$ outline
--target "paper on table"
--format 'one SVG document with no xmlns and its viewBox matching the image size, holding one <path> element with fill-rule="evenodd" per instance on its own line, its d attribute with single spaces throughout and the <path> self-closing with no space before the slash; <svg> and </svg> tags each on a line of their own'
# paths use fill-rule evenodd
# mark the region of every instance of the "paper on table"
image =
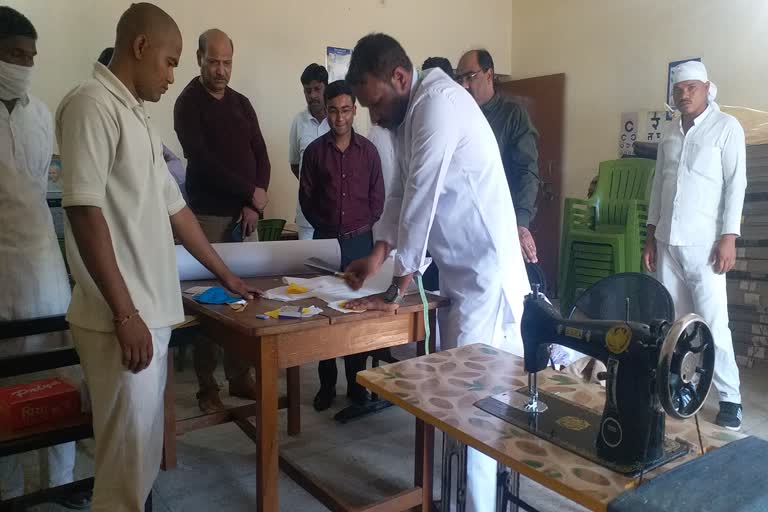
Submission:
<svg viewBox="0 0 768 512">
<path fill-rule="evenodd" d="M 366 311 L 364 310 L 352 310 L 347 308 L 342 305 L 349 301 L 345 300 L 331 302 L 329 302 L 328 305 L 332 310 L 333 309 L 342 313 L 361 313 Z"/>
<path fill-rule="evenodd" d="M 287 302 L 314 297 L 329 303 L 337 303 L 384 292 L 391 282 L 391 277 L 384 280 L 380 279 L 374 279 L 366 283 L 362 289 L 356 291 L 351 289 L 344 280 L 333 276 L 321 276 L 313 278 L 284 277 L 282 281 L 288 285 L 266 291 L 265 298 Z M 300 294 L 288 294 L 287 290 L 291 283 L 308 289 L 308 293 Z"/>
<path fill-rule="evenodd" d="M 278 287 L 265 291 L 264 298 L 286 302 L 316 297 L 316 290 L 326 286 L 343 283 L 343 281 L 332 276 L 322 276 L 314 278 L 282 277 L 282 280 L 285 286 Z M 304 288 L 308 291 L 304 293 L 290 293 L 292 287 Z"/>
<path fill-rule="evenodd" d="M 325 287 L 316 291 L 314 295 L 315 297 L 328 303 L 337 302 L 343 302 L 376 294 L 384 292 L 389 285 L 383 289 L 379 287 L 378 288 L 366 286 L 356 291 L 349 288 L 346 284 L 342 284 L 342 286 L 332 287 Z"/>
<path fill-rule="evenodd" d="M 229 268 L 240 277 L 251 277 L 281 275 L 288 275 L 294 273 L 306 272 L 305 260 L 310 257 L 317 257 L 335 266 L 340 266 L 341 257 L 338 240 L 333 239 L 326 240 L 309 240 L 231 243 L 213 244 L 214 248 Z M 204 267 L 180 245 L 176 247 L 177 266 L 180 280 L 214 279 L 213 274 Z"/>
<path fill-rule="evenodd" d="M 311 290 L 305 293 L 298 294 L 292 293 L 288 293 L 289 286 L 282 286 L 265 291 L 263 296 L 265 299 L 282 301 L 283 302 L 287 302 L 315 297 L 315 292 Z"/>
<path fill-rule="evenodd" d="M 347 301 L 372 295 L 382 293 L 388 289 L 392 282 L 394 267 L 394 261 L 390 258 L 382 266 L 381 270 L 374 276 L 368 280 L 362 288 L 356 291 L 351 289 L 344 280 L 338 277 L 329 275 L 312 278 L 305 278 L 286 276 L 282 280 L 287 285 L 269 290 L 265 294 L 265 298 L 287 302 L 314 297 L 326 302 L 331 308 L 344 313 L 359 312 L 340 307 L 339 304 Z M 292 283 L 310 290 L 305 294 L 288 294 L 287 289 Z M 415 286 L 411 286 L 407 292 L 415 291 Z"/>
<path fill-rule="evenodd" d="M 282 307 L 265 313 L 263 314 L 273 319 L 286 318 L 310 318 L 319 314 L 324 310 L 315 306 L 302 307 L 296 306 L 284 306 Z"/>
<path fill-rule="evenodd" d="M 287 276 L 282 278 L 283 283 L 287 285 L 294 284 L 308 289 L 309 290 L 316 290 L 328 286 L 337 286 L 338 284 L 342 284 L 346 285 L 344 280 L 338 277 L 329 275 L 324 275 L 319 277 L 309 278 L 304 278 Z"/>
</svg>

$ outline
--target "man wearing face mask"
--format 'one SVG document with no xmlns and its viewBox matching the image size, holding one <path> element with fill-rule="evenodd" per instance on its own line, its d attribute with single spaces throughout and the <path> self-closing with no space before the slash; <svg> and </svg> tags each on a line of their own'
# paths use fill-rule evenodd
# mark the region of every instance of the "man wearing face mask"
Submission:
<svg viewBox="0 0 768 512">
<path fill-rule="evenodd" d="M 210 29 L 199 36 L 197 55 L 201 75 L 192 79 L 177 99 L 174 111 L 174 127 L 188 162 L 186 184 L 190 206 L 210 243 L 236 242 L 256 235 L 256 226 L 267 204 L 267 189 L 270 178 L 270 161 L 255 111 L 248 98 L 227 86 L 231 76 L 233 57 L 233 42 L 225 33 L 217 29 Z M 193 357 L 199 384 L 198 403 L 202 412 L 210 413 L 225 408 L 219 396 L 219 387 L 213 375 L 218 363 L 218 347 L 208 339 L 202 337 L 195 345 Z M 258 398 L 257 387 L 249 365 L 225 351 L 224 366 L 231 396 L 254 400 Z"/>
<path fill-rule="evenodd" d="M 351 261 L 367 256 L 373 247 L 372 228 L 381 216 L 384 203 L 384 186 L 380 159 L 376 148 L 371 142 L 354 131 L 353 124 L 356 111 L 355 98 L 349 86 L 342 80 L 331 83 L 325 90 L 324 97 L 330 131 L 310 144 L 305 152 L 301 172 L 299 199 L 303 212 L 313 227 L 315 239 L 338 239 L 341 251 L 341 272 Z M 319 362 L 318 370 L 321 387 L 314 400 L 314 407 L 318 412 L 330 408 L 336 393 L 335 387 L 337 376 L 336 361 L 332 359 Z M 362 405 L 369 399 L 366 390 L 355 381 L 357 372 L 365 368 L 367 353 L 345 356 L 347 395 L 354 404 Z"/>
<path fill-rule="evenodd" d="M 497 140 L 516 215 L 520 245 L 526 262 L 538 263 L 535 241 L 530 231 L 530 226 L 536 211 L 535 205 L 538 192 L 539 179 L 537 142 L 538 134 L 526 110 L 523 106 L 504 98 L 495 91 L 495 72 L 493 59 L 487 49 L 471 50 L 463 55 L 459 62 L 456 74 L 456 81 L 470 93 L 482 110 L 492 129 Z"/>
<path fill-rule="evenodd" d="M 693 312 L 703 317 L 711 328 L 715 343 L 715 363 L 714 384 L 719 394 L 720 408 L 715 423 L 730 430 L 740 430 L 742 421 L 742 411 L 739 374 L 735 359 L 728 315 L 726 273 L 734 267 L 736 256 L 735 240 L 740 234 L 741 217 L 747 182 L 745 136 L 740 123 L 733 117 L 721 111 L 716 101 L 717 87 L 709 81 L 706 68 L 701 62 L 690 61 L 679 65 L 672 70 L 674 101 L 681 114 L 681 118 L 665 127 L 659 146 L 647 222 L 648 234 L 643 257 L 645 267 L 663 283 L 673 298 L 677 317 Z"/>
<path fill-rule="evenodd" d="M 7 321 L 65 314 L 70 298 L 70 288 L 64 263 L 54 230 L 52 218 L 46 203 L 49 164 L 51 160 L 53 141 L 53 129 L 51 115 L 44 103 L 29 94 L 36 47 L 37 33 L 31 22 L 13 8 L 2 6 L 0 10 L 0 143 L 0 204 L 3 208 L 3 227 L 0 231 L 0 281 L 4 289 L 0 297 L 0 320 Z M 75 443 L 71 442 L 47 448 L 47 485 L 53 487 L 72 482 L 75 459 Z M 6 500 L 24 494 L 24 473 L 17 456 L 0 458 L 0 499 Z M 54 334 L 28 337 L 19 341 L 23 348 L 12 342 L 0 343 L 0 351 L 28 349 Z M 55 376 L 71 377 L 76 385 L 82 377 L 75 368 L 43 374 L 27 375 L 23 381 Z M 90 502 L 87 495 L 74 496 L 61 503 L 69 508 L 83 508 Z M 2 386 L 22 383 L 21 378 L 0 381 Z"/>
<path fill-rule="evenodd" d="M 173 18 L 150 3 L 136 3 L 122 15 L 117 25 L 114 55 L 108 67 L 95 63 L 93 77 L 65 96 L 56 114 L 56 130 L 65 171 L 62 201 L 67 216 L 66 235 L 68 258 L 76 284 L 67 316 L 74 342 L 90 389 L 95 448 L 94 512 L 142 512 L 160 465 L 163 440 L 164 409 L 163 402 L 171 328 L 184 320 L 173 236 L 233 293 L 252 300 L 252 290 L 229 270 L 207 240 L 192 212 L 188 209 L 162 157 L 161 141 L 145 109 L 145 102 L 158 102 L 174 81 L 173 69 L 179 64 L 183 38 Z"/>
<path fill-rule="evenodd" d="M 289 161 L 292 173 L 299 179 L 302 159 L 307 146 L 316 139 L 329 131 L 324 96 L 325 88 L 328 84 L 328 72 L 323 66 L 313 63 L 306 67 L 300 78 L 307 107 L 297 114 L 293 121 L 289 137 Z M 300 204 L 297 204 L 296 217 L 299 239 L 303 240 L 312 239 L 314 230 L 302 212 Z"/>
</svg>

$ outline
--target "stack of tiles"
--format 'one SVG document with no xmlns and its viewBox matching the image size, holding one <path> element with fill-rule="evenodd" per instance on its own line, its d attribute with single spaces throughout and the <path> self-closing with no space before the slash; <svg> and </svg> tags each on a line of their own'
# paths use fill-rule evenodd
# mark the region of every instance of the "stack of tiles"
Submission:
<svg viewBox="0 0 768 512">
<path fill-rule="evenodd" d="M 737 361 L 740 365 L 752 367 L 756 361 L 768 360 L 768 144 L 747 146 L 747 175 L 748 183 L 742 219 L 742 236 L 737 242 L 737 259 L 735 267 L 728 275 L 728 293 L 730 322 Z"/>
</svg>

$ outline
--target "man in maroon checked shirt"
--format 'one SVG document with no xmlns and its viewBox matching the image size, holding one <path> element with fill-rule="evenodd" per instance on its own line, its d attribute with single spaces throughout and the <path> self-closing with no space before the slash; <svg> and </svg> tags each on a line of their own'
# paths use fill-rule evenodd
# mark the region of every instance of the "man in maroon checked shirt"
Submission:
<svg viewBox="0 0 768 512">
<path fill-rule="evenodd" d="M 267 203 L 267 190 L 270 178 L 270 164 L 265 144 L 254 109 L 246 97 L 229 87 L 233 61 L 233 43 L 226 33 L 212 28 L 199 36 L 197 56 L 201 74 L 192 79 L 177 99 L 174 111 L 174 127 L 188 162 L 186 184 L 188 203 L 210 243 L 235 242 L 245 240 L 254 233 L 260 216 Z M 194 348 L 194 364 L 199 383 L 198 402 L 201 412 L 210 413 L 225 408 L 219 397 L 219 387 L 214 377 L 218 348 L 211 340 L 201 336 Z M 224 367 L 231 396 L 248 399 L 257 399 L 257 387 L 249 364 L 225 352 Z"/>
<path fill-rule="evenodd" d="M 314 239 L 338 239 L 341 251 L 341 271 L 353 260 L 367 256 L 373 247 L 372 228 L 382 214 L 384 202 L 384 186 L 379 155 L 374 145 L 368 140 L 354 131 L 353 122 L 356 111 L 354 95 L 347 84 L 341 80 L 329 84 L 325 90 L 325 100 L 330 131 L 310 144 L 305 151 L 300 176 L 300 205 L 305 216 L 315 230 Z M 321 387 L 314 399 L 314 408 L 320 412 L 330 407 L 336 394 L 335 388 L 337 377 L 336 360 L 320 361 L 318 369 Z M 363 404 L 369 399 L 365 389 L 355 382 L 356 373 L 364 368 L 368 353 L 345 356 L 348 397 L 356 404 Z"/>
</svg>

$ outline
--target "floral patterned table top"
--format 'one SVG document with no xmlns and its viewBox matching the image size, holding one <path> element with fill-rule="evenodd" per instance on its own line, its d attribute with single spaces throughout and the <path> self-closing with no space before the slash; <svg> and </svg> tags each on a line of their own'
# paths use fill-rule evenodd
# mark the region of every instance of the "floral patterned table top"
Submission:
<svg viewBox="0 0 768 512">
<path fill-rule="evenodd" d="M 592 510 L 605 511 L 608 503 L 621 493 L 636 486 L 637 480 L 611 471 L 495 417 L 473 406 L 478 399 L 528 385 L 522 358 L 483 344 L 475 344 L 359 372 L 358 382 L 419 418 L 451 436 L 489 455 L 534 480 Z M 605 392 L 600 385 L 583 383 L 570 376 L 549 369 L 539 374 L 538 380 L 540 389 L 600 412 L 604 406 Z M 647 474 L 645 478 L 651 478 L 699 455 L 699 443 L 694 419 L 679 421 L 667 417 L 666 437 L 687 441 L 694 447 L 692 452 Z M 705 450 L 718 447 L 743 436 L 700 420 L 701 433 Z"/>
</svg>

